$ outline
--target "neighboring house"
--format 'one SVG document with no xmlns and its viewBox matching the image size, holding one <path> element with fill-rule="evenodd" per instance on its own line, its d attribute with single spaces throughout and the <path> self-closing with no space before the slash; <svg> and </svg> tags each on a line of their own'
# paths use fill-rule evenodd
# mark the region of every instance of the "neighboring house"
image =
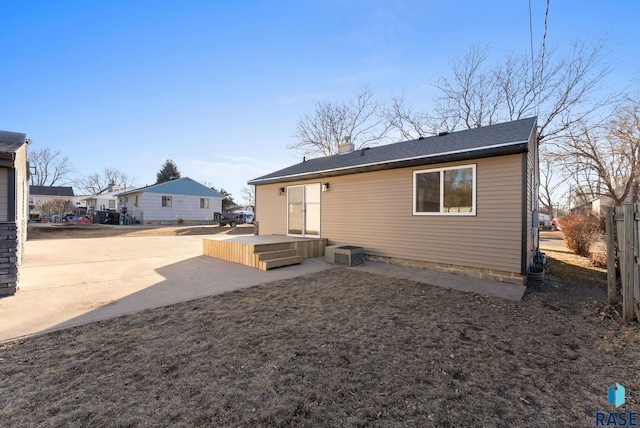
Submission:
<svg viewBox="0 0 640 428">
<path fill-rule="evenodd" d="M 121 193 L 135 189 L 131 188 L 127 188 L 121 189 L 117 184 L 110 184 L 109 187 L 103 190 L 97 194 L 86 197 L 83 200 L 86 204 L 89 213 L 100 210 L 111 210 L 118 211 L 119 209 L 117 196 Z"/>
<path fill-rule="evenodd" d="M 19 266 L 22 260 L 23 248 L 27 235 L 28 211 L 28 190 L 27 140 L 25 134 L 5 131 L 0 131 L 0 269 L 0 296 L 13 295 L 17 291 L 19 280 Z"/>
<path fill-rule="evenodd" d="M 612 198 L 603 195 L 596 198 L 591 202 L 591 210 L 596 212 L 599 213 L 603 212 L 606 207 L 609 207 L 614 205 L 613 200 Z"/>
<path fill-rule="evenodd" d="M 78 216 L 82 216 L 86 215 L 88 210 L 87 207 L 87 203 L 85 199 L 91 195 L 75 195 L 74 197 L 70 198 L 72 205 L 75 207 L 73 211 Z"/>
<path fill-rule="evenodd" d="M 610 196 L 601 195 L 593 200 L 591 203 L 591 209 L 597 212 L 602 213 L 606 207 L 610 207 L 614 206 L 614 201 Z M 630 194 L 623 203 L 623 205 L 636 203 L 640 203 L 640 199 L 634 202 L 632 197 Z M 623 194 L 622 190 L 618 193 L 616 190 L 616 194 Z"/>
<path fill-rule="evenodd" d="M 213 220 L 213 212 L 221 212 L 223 195 L 189 178 L 185 177 L 162 183 L 128 191 L 122 192 L 118 195 L 118 203 L 121 212 L 126 212 L 132 222 L 136 221 L 145 224 L 200 224 Z"/>
<path fill-rule="evenodd" d="M 534 256 L 538 225 L 533 223 L 538 202 L 536 118 L 529 118 L 516 121 L 354 151 L 306 161 L 247 182 L 256 186 L 256 217 L 261 235 L 281 234 L 296 236 L 328 238 L 330 244 L 362 246 L 368 258 L 521 284 L 525 282 Z"/>
<path fill-rule="evenodd" d="M 539 227 L 542 229 L 550 229 L 552 225 L 552 219 L 550 215 L 545 213 L 540 212 L 538 215 L 539 223 Z"/>
<path fill-rule="evenodd" d="M 31 185 L 29 188 L 29 196 L 30 218 L 36 220 L 40 220 L 43 216 L 54 215 L 58 216 L 65 213 L 47 213 L 42 211 L 42 206 L 48 202 L 60 199 L 65 199 L 71 201 L 72 204 L 76 204 L 73 188 L 68 186 L 39 186 Z"/>
</svg>

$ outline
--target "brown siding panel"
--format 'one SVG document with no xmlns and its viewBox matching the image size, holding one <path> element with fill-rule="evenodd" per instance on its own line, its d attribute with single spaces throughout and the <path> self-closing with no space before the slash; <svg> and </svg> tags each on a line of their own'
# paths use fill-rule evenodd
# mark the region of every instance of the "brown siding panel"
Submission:
<svg viewBox="0 0 640 428">
<path fill-rule="evenodd" d="M 477 164 L 477 216 L 413 216 L 412 201 L 413 171 L 427 168 L 404 168 L 326 178 L 330 185 L 329 191 L 321 193 L 321 236 L 333 243 L 363 246 L 368 254 L 372 255 L 500 270 L 519 273 L 521 265 L 522 229 L 522 154 L 469 161 L 439 164 L 432 167 Z M 286 194 L 278 195 L 278 188 L 296 184 L 319 182 L 312 180 L 256 186 L 256 203 L 260 234 L 286 234 Z"/>
</svg>

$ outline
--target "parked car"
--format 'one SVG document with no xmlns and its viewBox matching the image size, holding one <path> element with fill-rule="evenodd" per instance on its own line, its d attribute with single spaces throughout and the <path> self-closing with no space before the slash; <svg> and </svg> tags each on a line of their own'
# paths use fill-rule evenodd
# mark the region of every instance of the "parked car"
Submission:
<svg viewBox="0 0 640 428">
<path fill-rule="evenodd" d="M 245 220 L 246 223 L 253 224 L 254 220 L 254 212 L 246 210 L 236 210 L 232 212 L 235 213 L 239 213 L 244 214 Z"/>
<path fill-rule="evenodd" d="M 76 222 L 78 221 L 78 217 L 75 214 L 71 213 L 65 213 L 64 215 L 63 213 L 62 221 L 65 222 Z"/>
<path fill-rule="evenodd" d="M 245 214 L 237 212 L 226 212 L 224 213 L 214 212 L 213 221 L 220 226 L 224 226 L 228 225 L 234 228 L 238 224 L 243 224 L 247 222 Z"/>
<path fill-rule="evenodd" d="M 94 224 L 107 224 L 118 225 L 120 218 L 120 213 L 114 211 L 108 210 L 100 211 L 95 211 L 93 214 L 92 220 Z"/>
</svg>

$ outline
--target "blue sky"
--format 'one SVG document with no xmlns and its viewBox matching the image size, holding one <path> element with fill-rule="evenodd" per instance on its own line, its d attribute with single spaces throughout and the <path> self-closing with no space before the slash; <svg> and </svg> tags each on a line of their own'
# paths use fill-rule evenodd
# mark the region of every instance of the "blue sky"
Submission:
<svg viewBox="0 0 640 428">
<path fill-rule="evenodd" d="M 26 133 L 33 142 L 31 148 L 51 147 L 69 158 L 76 169 L 76 178 L 109 167 L 127 172 L 137 186 L 152 184 L 165 159 L 173 159 L 183 175 L 230 191 L 238 201 L 246 181 L 300 161 L 298 154 L 288 149 L 300 115 L 313 111 L 314 101 L 343 101 L 367 83 L 382 102 L 402 93 L 415 109 L 427 109 L 435 91 L 431 86 L 440 75 L 448 73 L 450 60 L 464 55 L 472 45 L 490 45 L 497 59 L 510 51 L 529 53 L 529 4 L 527 0 L 478 1 L 226 1 L 25 1 L 19 2 L 0 0 L 0 50 L 4 64 L 0 68 L 0 129 Z M 606 36 L 612 72 L 604 83 L 605 89 L 618 90 L 640 75 L 639 29 L 640 3 L 627 1 L 553 1 L 550 6 L 547 46 L 564 46 L 577 39 L 596 41 Z M 532 0 L 534 45 L 538 46 L 542 36 L 545 0 Z"/>
</svg>

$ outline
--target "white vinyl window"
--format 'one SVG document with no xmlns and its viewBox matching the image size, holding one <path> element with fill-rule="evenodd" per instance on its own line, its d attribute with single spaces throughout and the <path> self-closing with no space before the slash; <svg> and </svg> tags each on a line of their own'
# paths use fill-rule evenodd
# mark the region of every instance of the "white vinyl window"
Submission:
<svg viewBox="0 0 640 428">
<path fill-rule="evenodd" d="M 162 207 L 172 207 L 172 197 L 170 196 L 162 196 Z"/>
<path fill-rule="evenodd" d="M 207 198 L 200 198 L 200 208 L 203 209 L 208 209 L 209 207 L 209 199 Z"/>
<path fill-rule="evenodd" d="M 476 215 L 476 165 L 470 165 L 445 168 L 437 168 L 417 171 L 413 172 L 413 215 Z"/>
</svg>

